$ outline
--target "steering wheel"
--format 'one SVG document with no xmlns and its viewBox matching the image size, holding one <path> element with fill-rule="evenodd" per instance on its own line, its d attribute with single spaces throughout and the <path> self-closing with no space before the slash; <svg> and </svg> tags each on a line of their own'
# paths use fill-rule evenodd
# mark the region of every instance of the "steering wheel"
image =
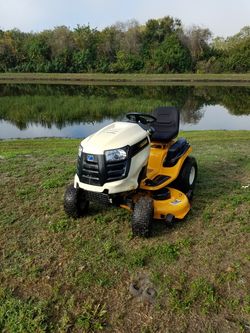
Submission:
<svg viewBox="0 0 250 333">
<path fill-rule="evenodd" d="M 139 122 L 144 125 L 152 123 L 156 121 L 157 120 L 153 115 L 141 113 L 129 113 L 127 114 L 126 115 L 127 119 L 131 120 L 130 121 L 138 123 Z"/>
</svg>

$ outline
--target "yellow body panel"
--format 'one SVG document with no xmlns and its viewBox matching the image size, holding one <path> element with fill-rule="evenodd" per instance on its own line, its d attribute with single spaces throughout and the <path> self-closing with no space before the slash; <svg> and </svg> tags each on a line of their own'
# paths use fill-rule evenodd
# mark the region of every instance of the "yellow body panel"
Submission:
<svg viewBox="0 0 250 333">
<path fill-rule="evenodd" d="M 153 200 L 154 208 L 154 214 L 153 218 L 156 219 L 165 219 L 168 214 L 171 214 L 175 216 L 175 218 L 179 219 L 183 219 L 189 211 L 190 209 L 190 204 L 188 199 L 186 195 L 180 191 L 173 188 L 168 187 L 168 188 L 170 192 L 170 198 L 165 200 Z M 123 208 L 124 208 L 132 212 L 132 208 L 128 206 L 124 204 L 123 204 L 119 206 Z M 140 194 L 135 194 L 134 198 L 136 202 L 140 196 Z M 149 191 L 148 194 L 143 194 L 146 195 L 150 195 Z"/>
<path fill-rule="evenodd" d="M 145 179 L 141 181 L 140 188 L 141 189 L 153 191 L 158 190 L 166 186 L 175 180 L 178 176 L 181 168 L 187 156 L 191 153 L 192 149 L 191 147 L 180 157 L 178 161 L 174 166 L 170 167 L 163 167 L 163 163 L 165 159 L 169 148 L 173 142 L 169 144 L 164 144 L 158 143 L 160 144 L 152 143 L 151 145 L 149 159 L 148 163 L 146 179 L 153 180 L 156 176 L 161 175 L 170 177 L 163 183 L 157 186 L 153 187 L 145 184 Z"/>
<path fill-rule="evenodd" d="M 191 153 L 192 149 L 191 147 L 182 155 L 174 166 L 170 167 L 164 167 L 163 164 L 168 152 L 169 147 L 174 143 L 173 141 L 167 144 L 157 143 L 151 143 L 150 154 L 148 163 L 147 170 L 146 178 L 141 181 L 139 189 L 145 190 L 144 194 L 139 193 L 135 193 L 133 200 L 135 203 L 141 195 L 147 195 L 152 197 L 152 193 L 157 190 L 167 187 L 170 192 L 170 196 L 169 199 L 161 200 L 153 200 L 154 206 L 154 219 L 160 219 L 164 220 L 169 213 L 178 219 L 183 219 L 190 210 L 190 203 L 186 195 L 182 192 L 178 190 L 167 186 L 177 178 L 180 172 L 182 166 L 187 156 Z M 146 185 L 146 179 L 154 180 L 155 177 L 160 176 L 158 175 L 168 176 L 167 180 L 156 186 Z M 120 206 L 132 211 L 131 207 L 124 205 Z"/>
<path fill-rule="evenodd" d="M 190 209 L 190 204 L 188 199 L 186 195 L 180 191 L 172 188 L 168 188 L 171 194 L 170 198 L 165 200 L 154 200 L 154 219 L 165 219 L 165 218 L 167 214 L 171 214 L 175 216 L 175 218 L 179 219 L 183 219 L 189 211 Z"/>
</svg>

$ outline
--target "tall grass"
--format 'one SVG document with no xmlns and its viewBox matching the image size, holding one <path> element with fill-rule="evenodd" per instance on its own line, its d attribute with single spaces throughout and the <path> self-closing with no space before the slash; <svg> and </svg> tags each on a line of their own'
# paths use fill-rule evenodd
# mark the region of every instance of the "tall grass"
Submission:
<svg viewBox="0 0 250 333">
<path fill-rule="evenodd" d="M 110 100 L 109 98 L 105 97 L 66 96 L 16 96 L 11 98 L 7 97 L 3 97 L 1 100 L 0 111 L 0 117 L 13 123 L 21 129 L 25 128 L 29 122 L 42 124 L 49 127 L 55 124 L 60 128 L 67 124 L 85 122 L 101 121 L 105 118 L 111 118 L 115 119 L 122 118 L 124 114 L 130 111 L 137 112 L 148 112 L 155 108 L 156 106 L 169 104 L 169 102 L 156 99 L 149 99 L 139 100 L 133 97 L 129 98 L 122 98 Z"/>
</svg>

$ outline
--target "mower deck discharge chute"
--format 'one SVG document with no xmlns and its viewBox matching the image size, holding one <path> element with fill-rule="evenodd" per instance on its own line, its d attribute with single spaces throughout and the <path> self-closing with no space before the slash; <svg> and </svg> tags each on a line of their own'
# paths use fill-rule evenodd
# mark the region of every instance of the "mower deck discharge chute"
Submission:
<svg viewBox="0 0 250 333">
<path fill-rule="evenodd" d="M 120 122 L 115 122 L 83 140 L 79 147 L 77 170 L 74 180 L 74 184 L 70 185 L 66 190 L 64 198 L 64 210 L 70 216 L 76 218 L 86 215 L 90 200 L 108 204 L 113 204 L 128 209 L 132 212 L 132 231 L 134 235 L 145 237 L 149 236 L 153 219 L 171 221 L 175 218 L 183 219 L 190 210 L 190 201 L 194 189 L 197 173 L 197 164 L 195 158 L 189 156 L 192 150 L 188 142 L 183 137 L 176 140 L 179 130 L 179 111 L 173 107 L 159 107 L 151 114 L 130 113 L 126 115 L 128 121 Z"/>
</svg>

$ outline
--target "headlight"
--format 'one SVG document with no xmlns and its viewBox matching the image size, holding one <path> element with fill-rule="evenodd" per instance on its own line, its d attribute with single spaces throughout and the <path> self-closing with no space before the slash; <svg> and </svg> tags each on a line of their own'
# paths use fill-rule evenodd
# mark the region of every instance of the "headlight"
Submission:
<svg viewBox="0 0 250 333">
<path fill-rule="evenodd" d="M 105 151 L 105 157 L 107 162 L 112 162 L 121 161 L 126 159 L 128 154 L 128 149 L 126 148 L 120 148 L 118 149 L 117 149 Z"/>
<path fill-rule="evenodd" d="M 80 145 L 79 144 L 78 155 L 80 158 L 81 156 L 81 155 L 83 151 L 83 147 Z"/>
</svg>

